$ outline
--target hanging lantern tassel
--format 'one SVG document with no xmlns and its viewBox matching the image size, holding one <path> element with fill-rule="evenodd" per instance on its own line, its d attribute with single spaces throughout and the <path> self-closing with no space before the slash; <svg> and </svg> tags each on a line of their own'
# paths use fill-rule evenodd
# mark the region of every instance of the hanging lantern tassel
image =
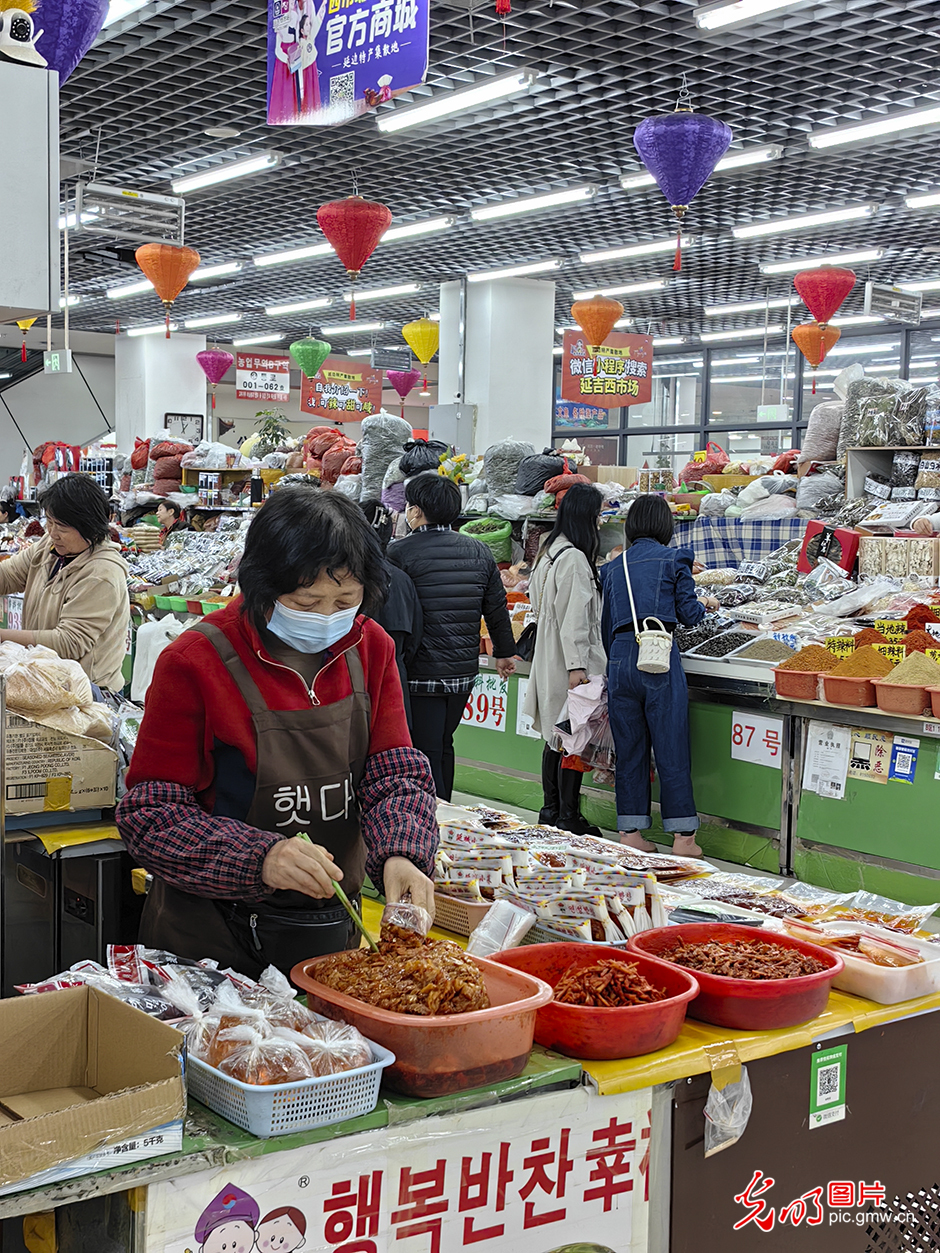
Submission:
<svg viewBox="0 0 940 1253">
<path fill-rule="evenodd" d="M 682 256 L 681 252 L 682 242 L 682 237 L 681 233 L 682 225 L 682 220 L 688 209 L 688 205 L 673 205 L 672 210 L 678 221 L 677 238 L 677 243 L 673 267 L 673 271 L 677 272 L 681 271 L 682 265 Z"/>
<path fill-rule="evenodd" d="M 27 352 L 25 338 L 25 333 L 24 333 L 21 345 L 21 353 L 20 355 L 22 363 L 26 363 L 27 359 Z"/>
<path fill-rule="evenodd" d="M 350 292 L 350 308 L 349 321 L 356 321 L 355 287 L 354 285 L 358 276 L 357 272 L 349 272 L 352 286 Z"/>
</svg>

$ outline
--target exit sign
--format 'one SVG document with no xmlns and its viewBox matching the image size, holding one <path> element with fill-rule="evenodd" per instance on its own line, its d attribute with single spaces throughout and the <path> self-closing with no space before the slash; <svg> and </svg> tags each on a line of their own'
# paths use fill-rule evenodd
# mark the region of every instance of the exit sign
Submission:
<svg viewBox="0 0 940 1253">
<path fill-rule="evenodd" d="M 63 349 L 45 350 L 43 354 L 43 373 L 48 374 L 72 373 L 72 357 L 71 350 Z"/>
</svg>

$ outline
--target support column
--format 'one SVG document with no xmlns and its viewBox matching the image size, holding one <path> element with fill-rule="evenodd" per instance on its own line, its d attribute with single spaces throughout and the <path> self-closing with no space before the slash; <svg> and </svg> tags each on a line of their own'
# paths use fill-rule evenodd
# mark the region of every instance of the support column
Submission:
<svg viewBox="0 0 940 1253">
<path fill-rule="evenodd" d="M 115 412 L 117 447 L 123 453 L 133 449 L 135 436 L 145 439 L 164 428 L 165 414 L 169 412 L 207 415 L 207 379 L 196 359 L 196 354 L 206 348 L 205 335 L 173 333 L 170 340 L 157 333 L 136 337 L 118 335 L 115 340 Z"/>
<path fill-rule="evenodd" d="M 551 443 L 553 404 L 554 282 L 525 279 L 500 279 L 485 283 L 467 283 L 462 345 L 460 324 L 461 282 L 448 282 L 440 288 L 441 333 L 438 405 L 460 404 L 475 406 L 476 413 L 471 446 L 459 450 L 479 454 L 491 444 L 506 438 L 530 441 L 539 451 Z M 464 396 L 459 396 L 462 355 Z"/>
</svg>

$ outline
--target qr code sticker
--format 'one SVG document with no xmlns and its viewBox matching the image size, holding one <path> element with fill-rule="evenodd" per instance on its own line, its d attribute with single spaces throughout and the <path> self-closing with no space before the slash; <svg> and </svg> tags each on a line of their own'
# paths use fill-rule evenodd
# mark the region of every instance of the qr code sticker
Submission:
<svg viewBox="0 0 940 1253">
<path fill-rule="evenodd" d="M 354 70 L 343 74 L 331 77 L 329 81 L 329 96 L 330 104 L 353 103 L 355 96 L 355 75 Z"/>
<path fill-rule="evenodd" d="M 817 1075 L 817 1105 L 829 1104 L 838 1100 L 840 1083 L 840 1075 L 841 1067 L 838 1063 L 833 1065 L 820 1068 Z"/>
<path fill-rule="evenodd" d="M 898 752 L 896 759 L 896 765 L 898 773 L 903 774 L 909 774 L 911 771 L 912 758 L 911 754 L 903 752 Z"/>
</svg>

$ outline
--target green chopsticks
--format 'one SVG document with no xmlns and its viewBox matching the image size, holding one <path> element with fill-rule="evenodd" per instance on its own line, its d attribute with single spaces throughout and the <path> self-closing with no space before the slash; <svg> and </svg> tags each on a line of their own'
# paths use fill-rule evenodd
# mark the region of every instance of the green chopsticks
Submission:
<svg viewBox="0 0 940 1253">
<path fill-rule="evenodd" d="M 373 952 L 378 952 L 378 946 L 365 927 L 363 921 L 339 883 L 331 879 L 336 896 Z M 296 838 L 312 843 L 307 833 L 297 833 Z"/>
</svg>

